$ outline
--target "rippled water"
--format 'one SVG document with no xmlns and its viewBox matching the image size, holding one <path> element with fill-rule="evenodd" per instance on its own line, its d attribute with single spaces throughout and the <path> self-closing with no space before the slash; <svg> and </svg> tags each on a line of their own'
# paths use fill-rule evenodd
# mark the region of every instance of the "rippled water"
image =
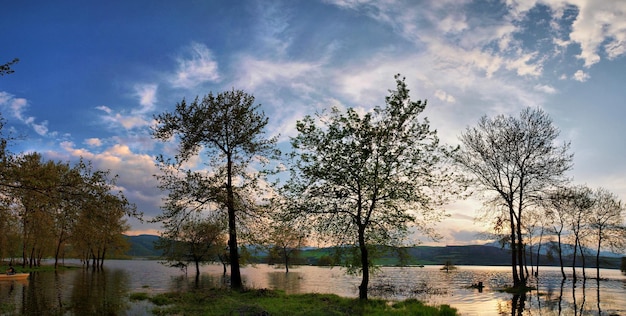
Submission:
<svg viewBox="0 0 626 316">
<path fill-rule="evenodd" d="M 600 288 L 595 279 L 580 280 L 575 285 L 569 279 L 563 283 L 558 267 L 541 267 L 538 280 L 531 281 L 538 288 L 523 297 L 497 291 L 510 284 L 510 267 L 459 266 L 457 270 L 448 273 L 440 270 L 440 266 L 400 268 L 392 267 L 381 268 L 371 279 L 370 297 L 393 299 L 417 298 L 432 304 L 448 304 L 458 309 L 462 315 L 598 315 L 626 315 L 626 278 L 617 270 L 601 270 Z M 193 272 L 187 276 L 180 270 L 166 267 L 155 261 L 134 260 L 130 261 L 105 261 L 105 271 L 92 273 L 81 269 L 58 272 L 34 273 L 28 281 L 0 281 L 0 315 L 88 315 L 96 314 L 119 315 L 150 315 L 150 305 L 145 302 L 128 302 L 129 293 L 138 292 L 155 293 L 186 289 L 195 285 Z M 241 269 L 243 279 L 247 287 L 281 289 L 289 293 L 332 293 L 348 297 L 357 297 L 360 277 L 347 275 L 342 268 L 304 266 L 291 269 L 288 274 L 274 266 L 258 265 Z M 212 265 L 201 267 L 202 275 L 200 286 L 215 286 L 223 282 L 221 266 Z M 469 286 L 482 281 L 484 288 L 480 291 Z M 588 276 L 595 275 L 595 270 L 588 270 Z"/>
</svg>

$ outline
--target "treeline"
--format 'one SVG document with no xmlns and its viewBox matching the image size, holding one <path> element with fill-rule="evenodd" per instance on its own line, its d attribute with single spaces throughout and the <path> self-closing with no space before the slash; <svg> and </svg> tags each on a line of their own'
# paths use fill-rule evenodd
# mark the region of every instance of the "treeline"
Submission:
<svg viewBox="0 0 626 316">
<path fill-rule="evenodd" d="M 101 268 L 105 257 L 109 255 L 123 253 L 129 245 L 121 234 L 129 228 L 124 216 L 139 216 L 135 206 L 127 200 L 121 192 L 114 193 L 115 177 L 110 177 L 109 171 L 93 170 L 91 163 L 81 160 L 75 164 L 45 160 L 40 153 L 11 154 L 6 150 L 7 138 L 2 138 L 0 153 L 0 258 L 7 259 L 13 264 L 32 267 L 40 265 L 43 258 L 54 258 L 56 267 L 60 259 L 65 257 L 80 258 L 86 266 L 92 264 L 94 268 Z"/>
</svg>

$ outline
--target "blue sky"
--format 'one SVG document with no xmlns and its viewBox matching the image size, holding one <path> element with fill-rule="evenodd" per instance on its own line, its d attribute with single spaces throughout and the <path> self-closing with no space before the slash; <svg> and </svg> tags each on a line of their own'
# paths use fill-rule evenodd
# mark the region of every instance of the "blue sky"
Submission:
<svg viewBox="0 0 626 316">
<path fill-rule="evenodd" d="M 53 160 L 74 161 L 81 156 L 92 161 L 96 167 L 119 174 L 118 188 L 150 218 L 158 213 L 163 193 L 156 188 L 154 156 L 169 149 L 151 139 L 149 129 L 154 115 L 173 108 L 179 101 L 235 88 L 254 95 L 270 119 L 269 134 L 280 135 L 283 148 L 294 133 L 296 119 L 334 105 L 368 110 L 383 103 L 388 89 L 394 88 L 394 73 L 405 75 L 413 99 L 428 99 L 427 115 L 445 143 L 458 144 L 458 135 L 484 115 L 517 114 L 524 106 L 540 106 L 548 112 L 561 130 L 562 141 L 571 141 L 575 160 L 571 176 L 576 183 L 606 188 L 626 200 L 625 124 L 626 110 L 626 1 L 622 0 L 496 0 L 378 1 L 352 0 L 302 1 L 12 1 L 2 4 L 3 17 L 0 21 L 0 64 L 20 57 L 14 74 L 0 77 L 0 111 L 7 122 L 7 129 L 26 138 L 11 145 L 14 152 L 38 151 Z M 473 221 L 474 211 L 481 205 L 472 199 L 448 206 L 451 217 L 438 225 L 445 244 L 479 243 L 482 225 Z M 157 224 L 140 224 L 132 220 L 133 233 L 155 232 Z"/>
</svg>

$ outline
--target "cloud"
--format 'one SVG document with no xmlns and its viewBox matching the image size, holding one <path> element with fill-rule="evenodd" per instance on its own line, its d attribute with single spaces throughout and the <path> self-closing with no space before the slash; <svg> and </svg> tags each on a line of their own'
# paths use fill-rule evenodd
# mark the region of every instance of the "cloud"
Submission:
<svg viewBox="0 0 626 316">
<path fill-rule="evenodd" d="M 130 201 L 137 204 L 139 210 L 145 213 L 149 216 L 157 216 L 160 212 L 160 205 L 163 197 L 162 193 L 158 188 L 158 183 L 156 179 L 153 175 L 160 173 L 152 156 L 145 154 L 134 152 L 128 145 L 120 143 L 102 149 L 102 151 L 93 151 L 89 149 L 76 147 L 73 142 L 65 141 L 60 144 L 60 146 L 67 157 L 62 157 L 58 155 L 61 153 L 48 153 L 48 156 L 58 159 L 63 158 L 73 160 L 81 157 L 92 162 L 93 166 L 98 170 L 111 170 L 111 176 L 118 175 L 119 177 L 116 183 L 117 189 L 121 190 L 125 196 Z M 99 143 L 92 139 L 91 143 Z"/>
<path fill-rule="evenodd" d="M 571 41 L 580 44 L 581 51 L 577 58 L 584 60 L 584 66 L 588 68 L 601 60 L 600 53 L 603 49 L 609 59 L 613 59 L 626 54 L 626 19 L 623 18 L 626 14 L 626 2 L 622 1 L 570 0 L 572 4 L 577 5 L 579 9 L 579 13 L 572 25 L 572 30 L 570 34 Z"/>
<path fill-rule="evenodd" d="M 206 82 L 215 82 L 219 81 L 220 77 L 218 70 L 218 63 L 214 60 L 212 52 L 203 44 L 197 43 L 193 43 L 185 49 L 185 54 L 188 55 L 177 58 L 178 68 L 171 83 L 174 87 L 179 88 L 190 89 Z"/>
<path fill-rule="evenodd" d="M 48 125 L 48 121 L 37 122 L 35 117 L 26 115 L 26 112 L 29 106 L 28 101 L 23 98 L 17 98 L 13 95 L 4 91 L 0 91 L 0 107 L 9 112 L 11 116 L 15 118 L 19 121 L 33 129 L 37 134 L 41 136 L 56 135 L 56 133 L 49 133 Z"/>
<path fill-rule="evenodd" d="M 89 138 L 84 141 L 84 142 L 86 145 L 94 147 L 98 147 L 102 145 L 102 141 L 98 138 Z"/>
<path fill-rule="evenodd" d="M 157 100 L 156 94 L 158 85 L 156 84 L 139 84 L 134 86 L 135 94 L 139 99 L 139 104 L 143 107 L 141 112 L 146 112 L 152 110 Z"/>
<path fill-rule="evenodd" d="M 577 80 L 575 81 L 583 82 L 587 81 L 590 77 L 588 74 L 581 70 L 577 70 L 572 77 L 572 79 Z"/>
<path fill-rule="evenodd" d="M 533 89 L 536 91 L 542 92 L 548 94 L 553 94 L 557 93 L 557 89 L 550 85 L 548 85 L 536 84 Z"/>
<path fill-rule="evenodd" d="M 452 103 L 456 102 L 456 99 L 451 95 L 440 89 L 437 89 L 435 92 L 435 97 L 439 99 L 440 100 L 447 102 Z"/>
</svg>

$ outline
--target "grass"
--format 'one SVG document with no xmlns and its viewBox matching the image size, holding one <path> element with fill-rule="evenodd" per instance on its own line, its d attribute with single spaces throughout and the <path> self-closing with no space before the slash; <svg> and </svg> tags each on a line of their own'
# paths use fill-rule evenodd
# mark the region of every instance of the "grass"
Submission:
<svg viewBox="0 0 626 316">
<path fill-rule="evenodd" d="M 152 312 L 157 315 L 313 315 L 425 315 L 456 315 L 456 310 L 446 305 L 436 307 L 432 306 L 427 306 L 417 300 L 393 301 L 374 299 L 363 301 L 356 299 L 342 297 L 332 294 L 305 294 L 287 295 L 281 291 L 262 289 L 239 292 L 222 289 L 207 289 L 199 291 L 157 294 L 149 298 L 145 293 L 133 294 L 134 299 L 147 299 L 157 306 Z"/>
</svg>

